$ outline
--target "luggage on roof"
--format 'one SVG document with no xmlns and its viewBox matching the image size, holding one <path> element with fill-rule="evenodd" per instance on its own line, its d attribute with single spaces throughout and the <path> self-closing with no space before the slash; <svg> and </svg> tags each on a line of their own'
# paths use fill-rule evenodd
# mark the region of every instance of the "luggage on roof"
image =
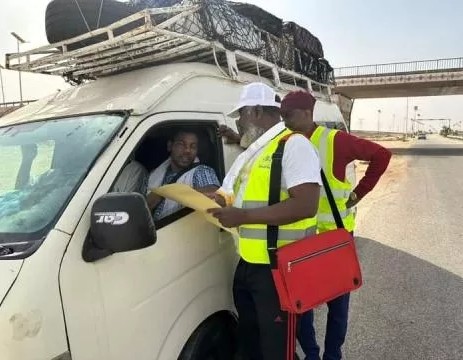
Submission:
<svg viewBox="0 0 463 360">
<path fill-rule="evenodd" d="M 94 0 L 80 0 L 76 1 L 66 0 L 54 0 L 48 3 L 45 14 L 45 27 L 47 39 L 50 44 L 55 43 L 75 37 L 100 28 L 105 27 L 138 11 L 129 4 L 113 0 L 104 0 L 103 2 Z M 105 37 L 95 38 L 90 40 L 74 43 L 68 50 L 81 48 L 101 41 Z M 130 30 L 130 28 L 120 28 L 116 35 Z"/>
<path fill-rule="evenodd" d="M 107 26 L 37 49 L 18 54 L 7 54 L 7 63 L 12 69 L 37 72 L 63 76 L 73 82 L 80 82 L 84 80 L 131 70 L 137 68 L 173 62 L 200 61 L 225 67 L 234 78 L 236 71 L 242 70 L 275 79 L 275 71 L 294 78 L 293 71 L 319 83 L 330 84 L 334 81 L 331 67 L 326 60 L 322 59 L 323 51 L 320 41 L 307 30 L 294 23 L 282 23 L 280 19 L 253 5 L 232 3 L 222 0 L 135 0 L 125 5 L 134 10 L 145 9 L 117 21 Z M 101 15 L 95 26 L 101 25 L 105 9 L 103 5 Z M 53 0 L 50 4 L 61 4 L 65 0 Z M 70 33 L 68 28 L 61 35 Z M 242 51 L 231 55 L 230 51 Z M 93 0 L 78 0 L 89 3 Z M 20 59 L 17 64 L 13 63 L 15 59 Z"/>
<path fill-rule="evenodd" d="M 246 17 L 253 21 L 254 24 L 259 28 L 277 37 L 281 38 L 283 34 L 283 20 L 268 12 L 255 5 L 245 3 L 241 3 L 229 2 L 229 5 L 237 12 L 241 15 Z"/>
<path fill-rule="evenodd" d="M 283 34 L 284 38 L 297 48 L 317 58 L 323 58 L 324 54 L 322 45 L 319 39 L 312 34 L 306 29 L 293 22 L 287 22 L 283 24 Z"/>
</svg>

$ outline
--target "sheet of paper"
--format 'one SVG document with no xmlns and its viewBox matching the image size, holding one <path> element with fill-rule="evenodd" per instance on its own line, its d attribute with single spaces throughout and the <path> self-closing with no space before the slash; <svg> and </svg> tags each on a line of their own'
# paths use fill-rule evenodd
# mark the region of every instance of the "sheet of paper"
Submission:
<svg viewBox="0 0 463 360">
<path fill-rule="evenodd" d="M 216 202 L 185 184 L 171 184 L 150 190 L 153 192 L 165 198 L 178 202 L 186 207 L 191 208 L 199 212 L 204 216 L 206 220 L 215 225 L 234 235 L 238 235 L 237 230 L 223 227 L 217 219 L 207 213 L 207 209 L 220 207 Z"/>
</svg>

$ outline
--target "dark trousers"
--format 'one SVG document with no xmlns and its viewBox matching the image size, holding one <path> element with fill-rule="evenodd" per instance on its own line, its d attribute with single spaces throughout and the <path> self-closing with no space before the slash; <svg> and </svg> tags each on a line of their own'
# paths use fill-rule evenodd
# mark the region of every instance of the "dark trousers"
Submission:
<svg viewBox="0 0 463 360">
<path fill-rule="evenodd" d="M 344 343 L 347 333 L 349 304 L 350 294 L 346 294 L 327 303 L 328 309 L 327 323 L 325 341 L 325 347 L 323 360 L 338 360 L 342 359 L 342 355 L 341 348 Z M 320 360 L 320 349 L 316 341 L 315 330 L 313 324 L 313 310 L 302 315 L 300 322 L 300 328 L 298 338 L 300 344 L 306 356 L 306 360 Z"/>
<path fill-rule="evenodd" d="M 238 334 L 240 359 L 247 360 L 286 360 L 287 318 L 286 313 L 280 310 L 278 295 L 275 288 L 269 265 L 250 264 L 241 259 L 236 270 L 233 288 L 234 300 L 239 317 Z"/>
</svg>

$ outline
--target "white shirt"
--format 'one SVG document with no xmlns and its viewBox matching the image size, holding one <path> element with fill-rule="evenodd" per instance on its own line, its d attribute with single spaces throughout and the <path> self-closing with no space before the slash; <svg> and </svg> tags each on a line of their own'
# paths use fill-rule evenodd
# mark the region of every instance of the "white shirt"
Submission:
<svg viewBox="0 0 463 360">
<path fill-rule="evenodd" d="M 282 173 L 281 186 L 284 191 L 306 183 L 314 183 L 322 185 L 321 174 L 320 176 L 321 169 L 320 160 L 317 151 L 309 140 L 301 134 L 295 134 L 288 139 L 285 146 L 282 162 Z M 263 149 L 254 155 L 254 156 L 244 167 L 239 176 L 240 183 L 240 187 L 234 203 L 234 207 L 242 207 L 243 196 L 252 166 L 257 158 L 262 153 Z"/>
<path fill-rule="evenodd" d="M 311 142 L 304 136 L 299 134 L 295 134 L 289 138 L 285 146 L 282 162 L 282 188 L 286 190 L 307 183 L 314 183 L 322 185 L 321 174 L 321 166 L 319 156 L 317 151 Z"/>
</svg>

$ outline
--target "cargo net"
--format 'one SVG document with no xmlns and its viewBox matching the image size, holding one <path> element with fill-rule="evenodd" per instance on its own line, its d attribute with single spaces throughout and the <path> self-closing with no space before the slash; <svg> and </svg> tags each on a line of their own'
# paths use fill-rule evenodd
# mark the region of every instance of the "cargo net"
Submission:
<svg viewBox="0 0 463 360">
<path fill-rule="evenodd" d="M 307 30 L 292 22 L 285 23 L 280 19 L 254 5 L 228 2 L 223 0 L 136 0 L 132 2 L 137 9 L 196 5 L 200 5 L 199 10 L 187 16 L 180 19 L 170 26 L 168 30 L 213 41 L 217 41 L 230 50 L 240 50 L 260 57 L 279 66 L 299 73 L 309 77 L 314 80 L 325 84 L 334 82 L 333 69 L 323 57 L 323 50 L 321 42 Z M 168 19 L 169 15 L 153 15 L 156 24 Z"/>
<path fill-rule="evenodd" d="M 142 8 L 151 8 L 170 7 L 178 5 L 183 6 L 200 5 L 199 10 L 187 16 L 180 19 L 168 28 L 168 30 L 212 41 L 217 41 L 230 50 L 240 50 L 248 52 L 255 55 L 261 56 L 265 45 L 260 36 L 252 21 L 238 14 L 224 0 L 143 0 L 137 2 L 136 6 Z M 154 19 L 157 24 L 169 18 L 165 15 L 153 15 Z"/>
</svg>

